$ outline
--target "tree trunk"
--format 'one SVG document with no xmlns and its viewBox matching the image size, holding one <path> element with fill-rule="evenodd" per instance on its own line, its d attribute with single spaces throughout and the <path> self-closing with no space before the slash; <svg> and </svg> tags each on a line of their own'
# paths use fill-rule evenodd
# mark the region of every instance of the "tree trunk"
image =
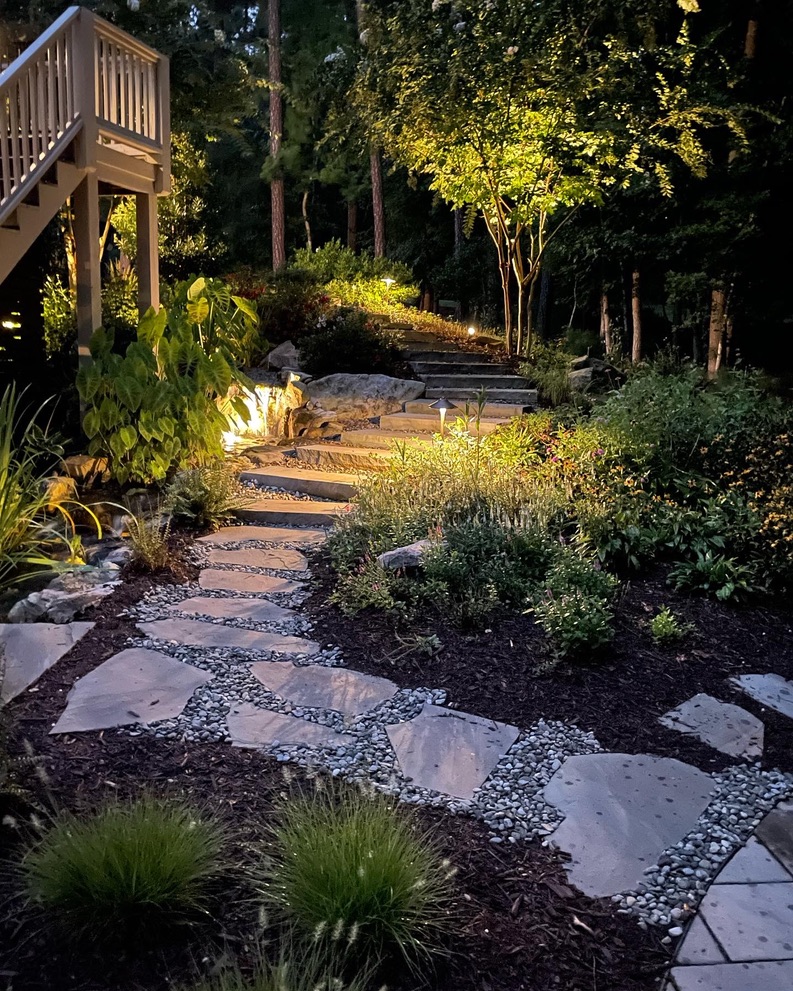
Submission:
<svg viewBox="0 0 793 991">
<path fill-rule="evenodd" d="M 385 221 L 381 159 L 379 149 L 373 148 L 370 153 L 373 213 L 374 217 L 374 257 L 384 257 L 386 249 L 385 236 Z"/>
<path fill-rule="evenodd" d="M 632 364 L 638 364 L 642 359 L 642 329 L 641 306 L 640 283 L 640 272 L 637 268 L 632 271 L 631 286 L 631 292 L 632 338 Z"/>
<path fill-rule="evenodd" d="M 601 292 L 600 321 L 600 336 L 604 343 L 606 354 L 609 355 L 613 352 L 613 343 L 612 324 L 609 307 L 608 294 L 604 286 Z"/>
<path fill-rule="evenodd" d="M 357 251 L 357 236 L 358 206 L 355 200 L 347 202 L 347 247 L 353 252 Z"/>
<path fill-rule="evenodd" d="M 710 313 L 708 335 L 707 376 L 710 380 L 716 377 L 723 361 L 724 341 L 726 325 L 726 315 L 727 311 L 725 290 L 722 284 L 713 288 L 711 292 Z"/>
<path fill-rule="evenodd" d="M 309 251 L 313 251 L 312 236 L 309 215 L 308 211 L 309 191 L 305 190 L 303 194 L 301 206 L 302 208 L 302 214 L 306 236 L 306 246 Z"/>
<path fill-rule="evenodd" d="M 454 255 L 455 259 L 459 259 L 462 248 L 464 236 L 464 212 L 461 208 L 454 209 Z"/>
<path fill-rule="evenodd" d="M 548 333 L 548 317 L 550 305 L 551 285 L 552 278 L 547 268 L 543 267 L 540 276 L 540 287 L 536 328 L 538 336 L 542 339 L 546 338 Z"/>
<path fill-rule="evenodd" d="M 268 50 L 269 64 L 268 68 L 270 92 L 269 98 L 270 154 L 275 160 L 280 153 L 283 135 L 283 94 L 282 89 L 280 0 L 269 0 L 268 9 Z M 271 180 L 272 248 L 273 271 L 279 271 L 286 266 L 284 186 L 284 178 L 278 177 Z"/>
</svg>

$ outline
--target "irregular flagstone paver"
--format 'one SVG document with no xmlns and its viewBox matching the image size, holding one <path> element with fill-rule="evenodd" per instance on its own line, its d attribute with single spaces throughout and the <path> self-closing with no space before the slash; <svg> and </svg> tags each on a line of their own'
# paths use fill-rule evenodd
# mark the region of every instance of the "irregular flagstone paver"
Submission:
<svg viewBox="0 0 793 991">
<path fill-rule="evenodd" d="M 252 748 L 282 744 L 299 744 L 311 746 L 343 745 L 354 739 L 348 734 L 340 733 L 332 728 L 288 715 L 263 709 L 251 704 L 242 703 L 233 707 L 227 716 L 227 726 L 234 746 Z"/>
<path fill-rule="evenodd" d="M 716 877 L 714 884 L 736 884 L 782 882 L 793 882 L 793 877 L 771 853 L 754 837 L 750 837 L 745 846 L 738 850 Z"/>
<path fill-rule="evenodd" d="M 731 679 L 732 683 L 757 701 L 793 719 L 793 683 L 776 674 L 747 674 Z"/>
<path fill-rule="evenodd" d="M 726 958 L 714 937 L 705 924 L 701 916 L 696 915 L 685 934 L 677 956 L 676 962 L 681 965 L 698 965 L 724 963 Z"/>
<path fill-rule="evenodd" d="M 722 947 L 728 959 L 734 962 L 793 959 L 793 882 L 755 884 L 713 884 L 705 895 L 699 910 L 701 916 Z"/>
<path fill-rule="evenodd" d="M 425 788 L 462 799 L 471 799 L 518 737 L 520 732 L 516 727 L 426 703 L 420 714 L 410 721 L 385 727 L 403 772 L 418 788 Z"/>
<path fill-rule="evenodd" d="M 755 833 L 757 837 L 792 874 L 793 872 L 793 801 L 787 801 L 781 803 L 762 820 Z"/>
<path fill-rule="evenodd" d="M 33 684 L 86 634 L 95 624 L 91 622 L 75 622 L 67 624 L 39 623 L 23 624 L 0 624 L 0 648 L 4 656 L 4 676 L 0 678 L 0 700 L 5 702 L 15 697 Z"/>
<path fill-rule="evenodd" d="M 258 594 L 267 593 L 294 593 L 303 589 L 303 583 L 283 578 L 249 572 L 224 570 L 209 568 L 201 570 L 199 577 L 199 585 L 206 590 L 223 591 Z"/>
<path fill-rule="evenodd" d="M 701 967 L 677 967 L 672 970 L 672 976 L 678 991 L 791 991 L 793 987 L 793 961 L 731 964 L 727 963 Z"/>
<path fill-rule="evenodd" d="M 662 724 L 681 733 L 693 735 L 719 751 L 737 757 L 760 757 L 763 751 L 764 726 L 760 720 L 739 706 L 722 702 L 711 696 L 703 693 L 694 696 L 658 719 Z"/>
<path fill-rule="evenodd" d="M 251 673 L 269 690 L 283 699 L 293 702 L 299 706 L 316 707 L 338 711 L 349 717 L 363 714 L 396 694 L 397 686 L 389 680 L 364 674 L 343 668 L 313 666 L 299 667 L 269 662 L 255 662 L 250 665 Z"/>
<path fill-rule="evenodd" d="M 197 538 L 197 542 L 214 546 L 224 546 L 253 540 L 272 543 L 294 544 L 298 546 L 320 546 L 325 540 L 327 535 L 324 530 L 312 529 L 294 529 L 286 527 L 276 527 L 249 525 L 223 527 L 216 532 Z"/>
<path fill-rule="evenodd" d="M 67 697 L 67 707 L 50 732 L 54 734 L 81 732 L 139 723 L 149 723 L 178 716 L 182 711 L 196 689 L 212 679 L 211 675 L 188 664 L 182 663 L 160 652 L 139 648 L 129 648 L 115 655 L 77 681 Z"/>
<path fill-rule="evenodd" d="M 713 783 L 707 774 L 678 760 L 641 755 L 597 753 L 569 758 L 544 789 L 544 799 L 564 814 L 565 818 L 552 835 L 552 843 L 572 856 L 572 863 L 565 865 L 570 881 L 586 894 L 595 897 L 603 897 L 634 889 L 643 879 L 643 870 L 654 864 L 662 853 L 692 831 L 708 803 Z"/>
<path fill-rule="evenodd" d="M 277 622 L 285 622 L 297 619 L 299 614 L 293 610 L 279 606 L 267 600 L 256 598 L 224 598 L 204 596 L 194 596 L 169 606 L 167 611 L 214 617 L 220 619 L 243 619 L 258 623 Z"/>
<path fill-rule="evenodd" d="M 256 631 L 187 619 L 174 618 L 136 624 L 146 636 L 165 641 L 172 641 L 193 646 L 209 648 L 233 648 L 300 655 L 311 655 L 320 651 L 320 644 L 299 637 Z"/>
<path fill-rule="evenodd" d="M 209 563 L 215 565 L 232 565 L 276 570 L 302 572 L 306 570 L 308 566 L 307 558 L 299 551 L 287 548 L 262 549 L 258 548 L 243 548 L 231 549 L 217 548 L 209 551 L 208 556 Z"/>
</svg>

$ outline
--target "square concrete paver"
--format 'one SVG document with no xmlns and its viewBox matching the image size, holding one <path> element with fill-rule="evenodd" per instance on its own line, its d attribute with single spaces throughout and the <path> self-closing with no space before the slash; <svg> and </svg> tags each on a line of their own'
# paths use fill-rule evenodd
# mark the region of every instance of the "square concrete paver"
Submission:
<svg viewBox="0 0 793 991">
<path fill-rule="evenodd" d="M 707 892 L 700 906 L 700 913 L 730 960 L 734 962 L 793 959 L 793 882 L 754 884 L 714 884 Z"/>
<path fill-rule="evenodd" d="M 95 624 L 91 622 L 76 622 L 67 624 L 40 623 L 22 624 L 0 624 L 0 649 L 3 653 L 5 666 L 4 675 L 0 672 L 0 700 L 5 702 L 15 697 L 32 685 L 88 632 Z"/>
<path fill-rule="evenodd" d="M 572 863 L 564 865 L 571 882 L 589 896 L 603 897 L 634 889 L 644 878 L 644 870 L 656 863 L 659 856 L 693 830 L 709 802 L 713 781 L 707 774 L 678 760 L 644 755 L 598 753 L 568 758 L 544 789 L 544 799 L 566 817 L 552 834 L 551 843 L 572 856 Z"/>
<path fill-rule="evenodd" d="M 251 594 L 284 593 L 293 593 L 304 589 L 303 583 L 284 578 L 248 572 L 225 570 L 214 568 L 208 568 L 200 571 L 199 578 L 199 585 L 206 590 L 221 591 L 228 591 Z"/>
<path fill-rule="evenodd" d="M 260 568 L 281 571 L 304 572 L 308 566 L 307 558 L 300 551 L 287 548 L 279 548 L 265 549 L 244 547 L 235 549 L 219 548 L 210 550 L 208 554 L 208 560 L 210 564 Z"/>
<path fill-rule="evenodd" d="M 777 859 L 754 837 L 750 837 L 745 846 L 738 850 L 717 876 L 714 883 L 719 884 L 787 882 L 793 882 L 793 878 Z"/>
<path fill-rule="evenodd" d="M 664 725 L 685 734 L 693 735 L 719 751 L 735 757 L 760 757 L 763 751 L 764 726 L 760 720 L 739 706 L 723 702 L 707 694 L 698 694 L 662 716 L 659 721 Z"/>
<path fill-rule="evenodd" d="M 679 991 L 793 991 L 793 961 L 729 964 L 717 964 L 709 966 L 687 967 L 675 967 L 672 971 L 672 977 Z"/>
<path fill-rule="evenodd" d="M 298 614 L 290 609 L 284 608 L 264 599 L 256 598 L 194 596 L 169 606 L 168 611 L 174 613 L 182 613 L 203 616 L 208 616 L 219 619 L 241 619 L 259 623 L 288 623 L 298 618 Z"/>
<path fill-rule="evenodd" d="M 396 754 L 403 774 L 417 786 L 463 799 L 471 799 L 518 737 L 520 732 L 516 727 L 426 703 L 420 714 L 410 721 L 387 726 L 386 730 Z"/>
<path fill-rule="evenodd" d="M 294 703 L 299 706 L 322 708 L 337 711 L 352 717 L 363 714 L 382 702 L 393 697 L 398 687 L 389 680 L 368 675 L 342 668 L 330 668 L 318 666 L 296 667 L 288 664 L 267 662 L 255 662 L 250 665 L 251 673 L 269 690 L 283 699 Z"/>
<path fill-rule="evenodd" d="M 294 529 L 287 527 L 278 527 L 247 525 L 222 527 L 217 532 L 197 538 L 197 542 L 213 546 L 223 546 L 232 545 L 248 541 L 258 541 L 298 546 L 318 546 L 324 543 L 327 535 L 324 530 L 312 529 Z"/>
<path fill-rule="evenodd" d="M 793 801 L 786 801 L 781 803 L 762 820 L 755 833 L 757 837 L 792 874 L 793 872 Z"/>
<path fill-rule="evenodd" d="M 726 962 L 726 958 L 715 939 L 699 915 L 696 915 L 685 934 L 677 955 L 676 963 L 683 965 L 695 965 L 721 963 Z"/>
<path fill-rule="evenodd" d="M 311 746 L 343 745 L 354 740 L 349 734 L 340 733 L 333 729 L 307 720 L 260 708 L 252 704 L 242 703 L 233 707 L 227 716 L 227 726 L 234 746 L 249 748 L 255 748 L 280 744 L 300 744 Z"/>
<path fill-rule="evenodd" d="M 205 648 L 231 648 L 297 655 L 313 655 L 321 649 L 319 644 L 301 637 L 256 631 L 187 619 L 175 618 L 136 624 L 144 635 L 152 638 Z"/>
<path fill-rule="evenodd" d="M 139 723 L 149 723 L 178 716 L 182 711 L 196 689 L 212 679 L 211 674 L 176 660 L 160 652 L 138 648 L 131 648 L 122 651 L 104 662 L 75 683 L 68 696 L 66 709 L 50 732 L 54 734 L 81 732 Z"/>
<path fill-rule="evenodd" d="M 731 679 L 732 683 L 757 701 L 793 719 L 793 683 L 776 674 L 768 674 L 747 674 Z"/>
</svg>

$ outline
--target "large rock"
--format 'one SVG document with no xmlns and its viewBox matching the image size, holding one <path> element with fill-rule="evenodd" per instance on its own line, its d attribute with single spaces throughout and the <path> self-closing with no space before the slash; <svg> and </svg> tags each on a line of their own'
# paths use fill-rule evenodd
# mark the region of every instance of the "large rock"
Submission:
<svg viewBox="0 0 793 991">
<path fill-rule="evenodd" d="M 433 545 L 433 540 L 423 539 L 414 543 L 382 553 L 377 558 L 377 563 L 386 569 L 394 571 L 411 568 L 416 568 L 421 566 L 425 555 Z"/>
<path fill-rule="evenodd" d="M 66 475 L 75 480 L 89 486 L 96 481 L 108 481 L 110 477 L 107 459 L 82 454 L 68 456 L 63 462 L 63 469 Z"/>
<path fill-rule="evenodd" d="M 284 426 L 285 436 L 291 439 L 301 438 L 306 439 L 327 439 L 340 437 L 344 427 L 335 420 L 335 413 L 324 409 L 303 406 L 288 410 Z"/>
<path fill-rule="evenodd" d="M 294 344 L 290 341 L 286 341 L 275 348 L 267 355 L 267 360 L 270 368 L 280 369 L 284 367 L 297 368 L 299 364 L 298 352 Z"/>
<path fill-rule="evenodd" d="M 419 398 L 424 394 L 425 386 L 423 382 L 395 378 L 380 374 L 359 374 L 337 373 L 314 381 L 307 385 L 307 390 L 312 400 L 318 401 L 327 409 L 339 412 L 355 412 L 364 417 L 370 417 L 400 410 L 404 402 Z"/>
<path fill-rule="evenodd" d="M 8 615 L 8 620 L 13 623 L 29 623 L 46 621 L 59 624 L 69 623 L 76 617 L 97 604 L 120 584 L 118 565 L 105 561 L 101 567 L 81 567 L 64 573 L 56 578 L 43 590 L 33 592 L 13 605 Z"/>
</svg>

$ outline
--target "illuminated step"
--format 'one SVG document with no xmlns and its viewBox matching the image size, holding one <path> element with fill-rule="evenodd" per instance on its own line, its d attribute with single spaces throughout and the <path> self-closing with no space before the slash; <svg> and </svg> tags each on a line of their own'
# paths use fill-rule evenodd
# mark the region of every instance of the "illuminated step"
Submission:
<svg viewBox="0 0 793 991">
<path fill-rule="evenodd" d="M 380 426 L 382 430 L 402 432 L 412 432 L 433 434 L 440 430 L 440 417 L 437 411 L 428 411 L 424 414 L 407 412 L 384 415 L 380 417 Z M 509 422 L 508 418 L 480 419 L 478 433 L 483 434 L 491 433 L 499 426 Z M 466 420 L 466 411 L 461 407 L 447 412 L 446 417 L 446 423 L 447 427 L 461 419 Z M 475 425 L 469 418 L 469 429 L 472 433 L 476 432 Z"/>
<path fill-rule="evenodd" d="M 235 515 L 246 522 L 303 526 L 332 526 L 349 508 L 349 502 L 316 502 L 305 500 L 273 499 L 263 499 L 235 511 Z"/>
<path fill-rule="evenodd" d="M 391 455 L 388 450 L 378 449 L 373 449 L 368 446 L 359 446 L 319 444 L 295 447 L 295 456 L 299 462 L 324 468 L 330 468 L 342 471 L 363 471 L 381 467 Z"/>
<path fill-rule="evenodd" d="M 472 361 L 462 362 L 458 360 L 454 362 L 434 361 L 429 362 L 410 360 L 410 365 L 416 375 L 421 379 L 428 376 L 443 375 L 450 375 L 454 376 L 463 375 L 482 376 L 511 375 L 511 367 L 507 364 L 501 364 Z"/>
<path fill-rule="evenodd" d="M 482 415 L 489 418 L 508 418 L 520 415 L 531 408 L 531 404 L 513 403 L 488 402 L 483 406 Z M 426 414 L 433 399 L 426 398 L 408 401 L 404 405 L 404 411 L 410 413 Z M 477 410 L 476 401 L 468 401 L 471 415 L 475 414 Z M 464 410 L 466 400 L 453 401 Z M 452 398 L 447 396 L 444 398 Z"/>
<path fill-rule="evenodd" d="M 537 389 L 527 388 L 486 388 L 486 399 L 491 402 L 502 402 L 533 407 L 537 405 L 538 399 Z M 426 397 L 429 402 L 442 397 L 453 401 L 458 404 L 467 401 L 475 401 L 479 389 L 471 385 L 451 388 L 428 387 L 426 391 Z"/>
<path fill-rule="evenodd" d="M 345 501 L 355 496 L 357 489 L 357 478 L 353 475 L 334 472 L 312 470 L 308 468 L 276 466 L 241 472 L 240 477 L 241 481 L 263 487 L 279 488 L 291 492 L 297 492 L 321 498 Z"/>
</svg>

